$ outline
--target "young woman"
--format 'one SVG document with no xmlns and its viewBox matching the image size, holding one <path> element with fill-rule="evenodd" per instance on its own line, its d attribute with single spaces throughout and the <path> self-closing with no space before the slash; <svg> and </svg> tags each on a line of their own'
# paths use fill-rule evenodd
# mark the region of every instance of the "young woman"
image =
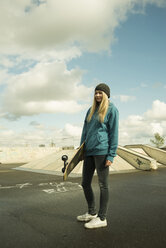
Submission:
<svg viewBox="0 0 166 248">
<path fill-rule="evenodd" d="M 112 163 L 115 156 L 118 144 L 118 111 L 114 104 L 108 100 L 110 96 L 110 89 L 108 85 L 102 83 L 97 85 L 95 89 L 94 99 L 92 107 L 88 111 L 85 118 L 82 134 L 81 141 L 81 145 L 84 141 L 85 143 L 83 171 L 82 185 L 88 206 L 88 213 L 76 217 L 78 221 L 83 221 L 87 222 L 85 225 L 86 228 L 96 228 L 103 227 L 107 226 L 106 214 L 107 210 L 109 197 L 108 186 L 109 167 Z M 97 170 L 98 179 L 100 190 L 100 205 L 98 214 L 97 215 L 95 204 L 94 194 L 92 189 L 91 184 L 95 169 Z"/>
</svg>

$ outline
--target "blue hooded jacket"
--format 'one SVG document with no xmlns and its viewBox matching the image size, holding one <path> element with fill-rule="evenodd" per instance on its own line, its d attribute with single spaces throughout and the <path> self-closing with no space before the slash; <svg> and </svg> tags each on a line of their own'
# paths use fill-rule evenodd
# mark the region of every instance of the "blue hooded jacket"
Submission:
<svg viewBox="0 0 166 248">
<path fill-rule="evenodd" d="M 98 116 L 97 109 L 95 112 L 92 117 L 91 121 L 89 123 L 87 120 L 88 114 L 89 116 L 90 108 L 88 111 L 86 115 L 82 132 L 81 141 L 81 145 L 84 141 L 85 143 L 85 156 L 100 155 L 107 155 L 106 159 L 111 161 L 112 163 L 115 156 L 116 156 L 116 152 L 118 145 L 118 135 L 119 117 L 119 113 L 117 109 L 113 103 L 112 102 L 108 104 L 110 105 L 109 106 L 103 123 L 100 122 Z"/>
</svg>

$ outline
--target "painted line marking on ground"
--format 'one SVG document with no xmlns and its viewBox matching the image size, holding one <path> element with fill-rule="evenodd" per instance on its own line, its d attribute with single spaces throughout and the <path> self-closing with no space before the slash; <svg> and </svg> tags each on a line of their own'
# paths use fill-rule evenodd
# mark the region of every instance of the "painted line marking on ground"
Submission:
<svg viewBox="0 0 166 248">
<path fill-rule="evenodd" d="M 33 185 L 29 183 L 25 183 L 23 184 L 18 184 L 11 186 L 4 186 L 0 185 L 0 189 L 6 189 L 17 188 L 21 189 L 25 187 L 27 187 Z"/>
<path fill-rule="evenodd" d="M 42 191 L 49 194 L 56 193 L 62 193 L 70 191 L 74 191 L 81 190 L 82 188 L 82 186 L 77 183 L 67 182 L 63 182 L 59 183 L 55 182 L 49 182 L 47 183 L 40 183 L 36 185 L 34 185 L 31 183 L 25 183 L 13 185 L 4 186 L 0 185 L 0 190 L 7 189 L 11 189 L 16 188 L 20 189 L 27 188 L 31 186 L 43 187 L 48 186 L 52 188 L 42 189 Z"/>
</svg>

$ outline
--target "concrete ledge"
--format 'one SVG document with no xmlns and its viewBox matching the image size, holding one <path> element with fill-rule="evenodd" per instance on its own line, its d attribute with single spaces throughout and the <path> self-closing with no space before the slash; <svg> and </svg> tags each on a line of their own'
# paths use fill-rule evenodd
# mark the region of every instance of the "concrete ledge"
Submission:
<svg viewBox="0 0 166 248">
<path fill-rule="evenodd" d="M 133 145 L 127 145 L 124 147 L 129 148 L 142 148 L 147 155 L 154 159 L 158 162 L 164 165 L 166 165 L 166 151 L 153 147 L 149 145 L 137 144 Z"/>
<path fill-rule="evenodd" d="M 128 149 L 124 147 L 119 146 L 118 145 L 117 154 L 133 166 L 137 169 L 142 170 L 148 170 L 155 169 L 159 168 L 157 166 L 156 160 L 148 157 L 149 156 L 144 155 L 132 150 Z"/>
</svg>

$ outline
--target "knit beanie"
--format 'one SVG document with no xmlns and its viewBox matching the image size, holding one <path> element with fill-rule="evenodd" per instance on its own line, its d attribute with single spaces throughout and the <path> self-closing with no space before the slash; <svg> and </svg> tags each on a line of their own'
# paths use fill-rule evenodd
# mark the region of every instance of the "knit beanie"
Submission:
<svg viewBox="0 0 166 248">
<path fill-rule="evenodd" d="M 109 86 L 103 83 L 102 83 L 98 85 L 97 85 L 95 89 L 95 91 L 98 90 L 105 92 L 107 95 L 109 99 L 110 97 L 110 90 Z"/>
</svg>

